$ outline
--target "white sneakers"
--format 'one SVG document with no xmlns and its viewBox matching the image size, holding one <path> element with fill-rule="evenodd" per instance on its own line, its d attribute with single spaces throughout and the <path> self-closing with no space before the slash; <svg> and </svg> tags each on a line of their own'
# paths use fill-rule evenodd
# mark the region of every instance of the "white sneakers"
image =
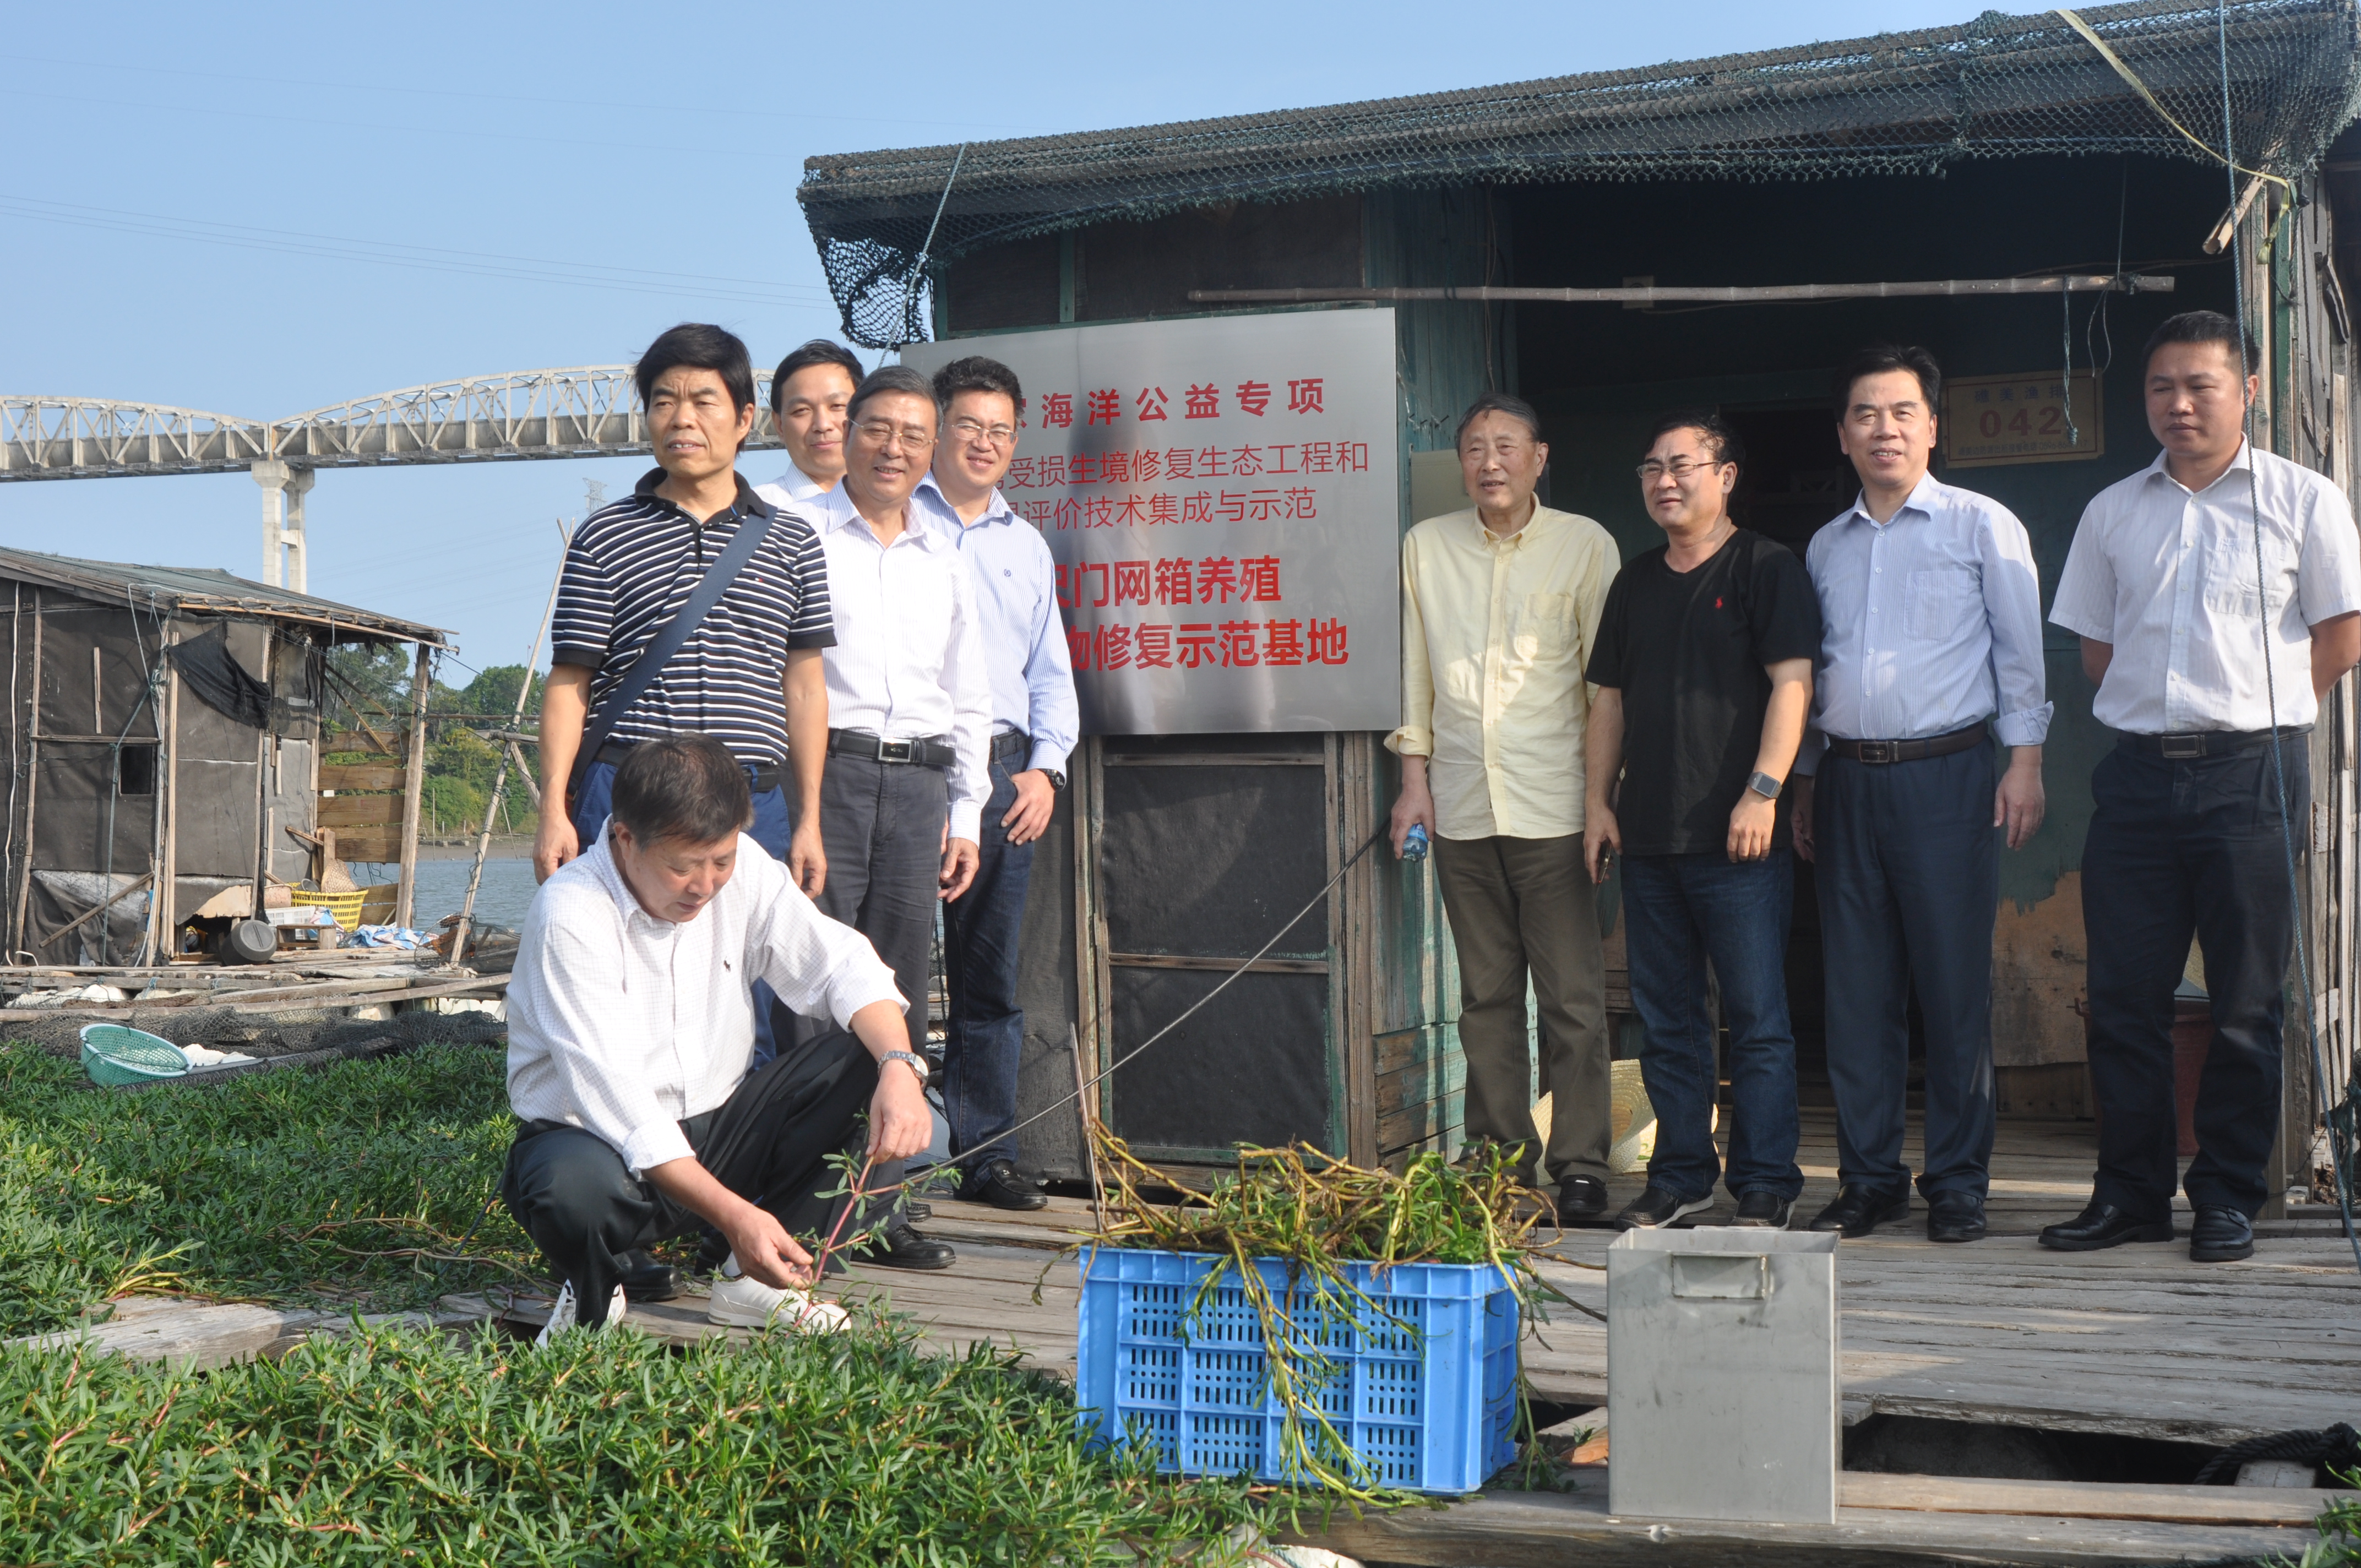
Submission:
<svg viewBox="0 0 2361 1568">
<path fill-rule="evenodd" d="M 546 1321 L 535 1337 L 536 1345 L 548 1345 L 555 1334 L 577 1326 L 578 1321 L 577 1304 L 570 1281 L 564 1281 Z M 601 1328 L 611 1328 L 620 1323 L 626 1316 L 627 1303 L 622 1285 L 618 1284 L 611 1294 L 607 1316 Z"/>
<path fill-rule="evenodd" d="M 708 1321 L 719 1325 L 764 1328 L 776 1327 L 801 1333 L 832 1333 L 843 1331 L 850 1319 L 841 1306 L 817 1299 L 806 1290 L 772 1288 L 746 1275 L 734 1277 L 716 1277 L 711 1288 L 707 1316 Z"/>
</svg>

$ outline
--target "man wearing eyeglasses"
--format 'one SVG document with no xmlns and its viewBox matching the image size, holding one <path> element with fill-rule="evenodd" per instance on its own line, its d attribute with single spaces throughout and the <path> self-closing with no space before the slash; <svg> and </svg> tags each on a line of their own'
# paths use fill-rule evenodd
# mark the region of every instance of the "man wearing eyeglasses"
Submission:
<svg viewBox="0 0 2361 1568">
<path fill-rule="evenodd" d="M 1643 500 L 1667 543 L 1626 565 L 1609 594 L 1587 676 L 1599 689 L 1588 721 L 1585 854 L 1593 881 L 1605 882 L 1609 851 L 1622 854 L 1621 897 L 1632 1003 L 1647 1030 L 1641 1069 L 1659 1125 L 1644 1191 L 1616 1218 L 1624 1229 L 1676 1225 L 1710 1208 L 1718 1181 L 1738 1199 L 1733 1224 L 1784 1230 L 1801 1190 L 1795 1058 L 1784 970 L 1794 873 L 1778 797 L 1803 736 L 1821 622 L 1808 577 L 1785 546 L 1736 524 L 1727 511 L 1742 457 L 1735 433 L 1712 411 L 1664 417 L 1638 468 Z M 1734 1114 L 1726 1166 L 1712 1137 L 1719 1081 L 1714 1025 L 1707 1007 L 1708 959 L 1719 986 Z"/>
<path fill-rule="evenodd" d="M 1016 997 L 1020 941 L 1034 844 L 1048 828 L 1079 728 L 1077 697 L 1055 594 L 1054 563 L 1038 528 L 1015 513 L 997 488 L 1012 462 L 1024 401 L 1016 374 L 996 360 L 972 356 L 943 366 L 931 383 L 945 425 L 929 476 L 917 491 L 968 565 L 973 583 L 991 688 L 990 797 L 982 815 L 979 871 L 967 894 L 944 908 L 945 968 L 950 1004 L 942 1091 L 952 1154 L 961 1163 L 959 1195 L 1012 1210 L 1039 1209 L 1048 1199 L 1016 1170 L 1017 1081 L 1025 1020 Z"/>
<path fill-rule="evenodd" d="M 936 903 L 960 901 L 978 872 L 981 815 L 992 792 L 987 765 L 993 700 L 974 587 L 958 545 L 913 498 L 936 446 L 939 413 L 931 383 L 917 371 L 897 364 L 871 372 L 847 402 L 846 466 L 841 483 L 787 509 L 815 527 L 826 555 L 836 641 L 823 658 L 830 723 L 818 807 L 829 879 L 816 900 L 823 913 L 866 935 L 908 1001 L 911 1050 L 923 1049 Z M 946 1268 L 955 1258 L 950 1246 L 921 1236 L 899 1212 L 887 1223 L 876 1262 L 908 1268 Z M 901 1181 L 899 1162 L 871 1173 L 872 1189 Z M 810 1019 L 805 1032 L 829 1026 Z"/>
<path fill-rule="evenodd" d="M 1535 491 L 1549 459 L 1533 407 L 1507 393 L 1484 392 L 1469 405 L 1455 435 L 1469 509 L 1418 521 L 1401 545 L 1403 723 L 1385 742 L 1401 758 L 1401 787 L 1389 817 L 1392 847 L 1400 859 L 1414 827 L 1431 839 L 1436 880 L 1455 942 L 1463 1002 L 1456 1029 L 1465 1061 L 1463 1131 L 1467 1151 L 1510 1150 L 1521 1182 L 1538 1187 L 1546 1166 L 1560 1223 L 1595 1218 L 1607 1208 L 1609 1079 L 1597 894 L 1582 872 L 1583 729 L 1590 696 L 1583 674 L 1618 558 L 1614 540 L 1595 520 L 1543 506 Z M 1553 1100 L 1546 1150 L 1532 1111 L 1537 1014 L 1541 1088 Z"/>
<path fill-rule="evenodd" d="M 1857 503 L 1814 535 L 1806 555 L 1825 620 L 1812 729 L 1798 762 L 1794 819 L 1797 852 L 1815 863 L 1827 967 L 1825 1041 L 1838 1121 L 1839 1192 L 1810 1226 L 1858 1237 L 1909 1213 L 1911 1176 L 1903 1159 L 1909 1048 L 1906 1003 L 1915 985 L 1925 1025 L 1925 1168 L 1916 1184 L 1927 1201 L 1929 1239 L 1960 1244 L 1982 1238 L 1994 1124 L 1991 981 L 2000 835 L 2017 850 L 2039 828 L 2045 810 L 2040 756 L 2049 721 L 2037 571 L 2026 528 L 2004 506 L 1931 477 L 1941 373 L 1925 348 L 1880 345 L 1856 355 L 1837 379 L 1837 438 L 1861 480 Z M 1995 783 L 1994 734 L 2011 760 Z"/>
</svg>

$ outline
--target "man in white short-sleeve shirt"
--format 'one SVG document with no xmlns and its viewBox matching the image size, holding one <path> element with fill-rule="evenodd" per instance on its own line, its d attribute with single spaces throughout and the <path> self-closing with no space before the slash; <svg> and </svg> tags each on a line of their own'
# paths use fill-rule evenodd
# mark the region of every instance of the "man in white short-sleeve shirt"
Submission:
<svg viewBox="0 0 2361 1568">
<path fill-rule="evenodd" d="M 2361 659 L 2361 552 L 2349 503 L 2329 479 L 2244 441 L 2246 412 L 2258 388 L 2252 342 L 2218 312 L 2173 316 L 2148 341 L 2145 389 L 2149 424 L 2164 450 L 2150 466 L 2101 491 L 2083 512 L 2049 618 L 2081 637 L 2083 669 L 2098 687 L 2092 714 L 2119 736 L 2092 774 L 2093 813 L 2082 861 L 2092 1081 L 2102 1127 L 2093 1199 L 2078 1219 L 2043 1231 L 2043 1245 L 2074 1251 L 2172 1239 L 2171 1198 L 2182 1184 L 2192 1206 L 2191 1258 L 2221 1262 L 2252 1255 L 2252 1219 L 2268 1198 L 2265 1168 L 2278 1127 L 2281 1091 L 2282 990 L 2293 932 L 2283 821 L 2301 832 L 2309 819 L 2308 733 L 2324 692 Z M 2199 1154 L 2179 1183 L 2171 1025 L 2192 935 L 2201 948 L 2215 1030 L 2194 1112 Z"/>
</svg>

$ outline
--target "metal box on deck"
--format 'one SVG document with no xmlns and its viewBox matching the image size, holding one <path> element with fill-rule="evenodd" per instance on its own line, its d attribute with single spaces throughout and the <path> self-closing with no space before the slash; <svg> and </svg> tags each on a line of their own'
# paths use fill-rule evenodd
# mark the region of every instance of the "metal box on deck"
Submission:
<svg viewBox="0 0 2361 1568">
<path fill-rule="evenodd" d="M 1609 1506 L 1614 1515 L 1790 1523 L 1834 1523 L 1840 1466 L 1836 1259 L 1839 1235 L 1735 1228 L 1627 1231 L 1608 1249 Z"/>
</svg>

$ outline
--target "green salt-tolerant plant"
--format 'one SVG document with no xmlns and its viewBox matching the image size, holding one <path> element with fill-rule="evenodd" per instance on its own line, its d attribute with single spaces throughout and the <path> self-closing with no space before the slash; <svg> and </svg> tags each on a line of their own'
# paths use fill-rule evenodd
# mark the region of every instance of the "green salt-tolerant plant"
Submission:
<svg viewBox="0 0 2361 1568">
<path fill-rule="evenodd" d="M 2314 1519 L 2318 1539 L 2308 1544 L 2300 1559 L 2273 1558 L 2275 1568 L 2361 1568 L 2361 1491 L 2351 1498 L 2334 1501 Z M 2337 1485 L 2361 1488 L 2361 1474 L 2334 1473 Z"/>
<path fill-rule="evenodd" d="M 515 1124 L 507 1108 L 502 1054 L 478 1047 L 445 1047 L 317 1070 L 253 1073 L 212 1086 L 164 1085 L 131 1092 L 91 1089 L 77 1065 L 22 1045 L 0 1045 L 0 1338 L 68 1327 L 90 1306 L 128 1292 L 176 1290 L 224 1299 L 364 1302 L 373 1310 L 418 1306 L 440 1292 L 537 1280 L 543 1273 L 533 1246 L 497 1204 L 487 1216 Z"/>
<path fill-rule="evenodd" d="M 1221 1540 L 1259 1508 L 1245 1486 L 1155 1477 L 1150 1454 L 1086 1449 L 1070 1389 L 985 1345 L 953 1360 L 922 1354 L 908 1328 L 872 1317 L 843 1336 L 772 1335 L 677 1351 L 630 1332 L 566 1334 L 544 1350 L 484 1331 L 462 1343 L 419 1330 L 364 1331 L 301 1346 L 283 1359 L 187 1376 L 105 1356 L 0 1350 L 0 1563 L 148 1565 L 405 1563 L 669 1568 L 673 1564 L 954 1565 L 1239 1561 L 1244 1551 Z"/>
</svg>

